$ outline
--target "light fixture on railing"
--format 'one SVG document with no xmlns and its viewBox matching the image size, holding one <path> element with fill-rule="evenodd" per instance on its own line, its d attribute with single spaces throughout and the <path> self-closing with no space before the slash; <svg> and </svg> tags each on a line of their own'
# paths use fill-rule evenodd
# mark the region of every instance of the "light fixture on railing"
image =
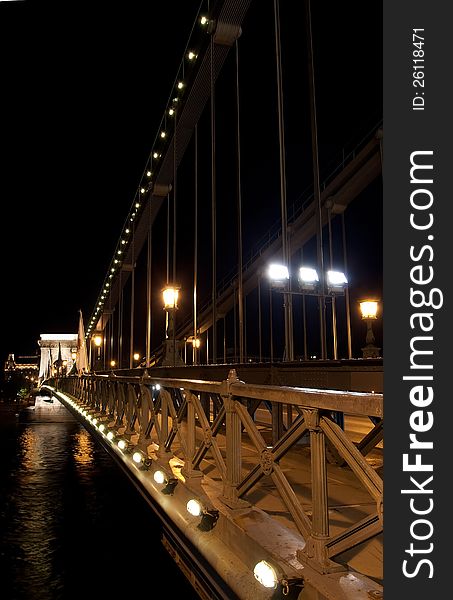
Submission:
<svg viewBox="0 0 453 600">
<path fill-rule="evenodd" d="M 161 484 L 165 483 L 166 481 L 166 477 L 163 471 L 159 470 L 156 470 L 153 475 L 153 478 L 156 483 Z"/>
<path fill-rule="evenodd" d="M 189 513 L 193 516 L 197 517 L 202 516 L 201 520 L 197 528 L 203 531 L 210 531 L 215 525 L 217 521 L 219 516 L 219 512 L 217 510 L 213 509 L 204 508 L 201 502 L 193 498 L 187 502 L 186 508 Z"/>
<path fill-rule="evenodd" d="M 209 531 L 213 529 L 216 524 L 219 517 L 219 511 L 214 509 L 205 509 L 203 512 L 201 521 L 197 527 L 202 531 Z"/>
<path fill-rule="evenodd" d="M 254 575 L 257 580 L 262 585 L 267 588 L 276 589 L 278 582 L 277 574 L 273 566 L 265 560 L 261 560 L 255 565 L 254 570 Z"/>
<path fill-rule="evenodd" d="M 143 451 L 139 450 L 135 450 L 133 453 L 132 458 L 133 462 L 138 466 L 144 469 L 148 469 L 151 463 L 151 462 L 149 458 Z"/>
<path fill-rule="evenodd" d="M 187 503 L 186 505 L 186 509 L 192 516 L 196 516 L 197 517 L 201 515 L 203 509 L 202 505 L 198 500 L 194 499 L 190 499 Z"/>
<path fill-rule="evenodd" d="M 169 477 L 161 470 L 159 469 L 154 472 L 153 477 L 154 481 L 159 484 L 166 484 L 161 490 L 162 493 L 166 495 L 172 495 L 179 480 L 175 477 Z"/>
<path fill-rule="evenodd" d="M 123 451 L 126 451 L 128 447 L 129 443 L 128 440 L 124 439 L 125 438 L 120 438 L 117 442 L 118 448 Z"/>
</svg>

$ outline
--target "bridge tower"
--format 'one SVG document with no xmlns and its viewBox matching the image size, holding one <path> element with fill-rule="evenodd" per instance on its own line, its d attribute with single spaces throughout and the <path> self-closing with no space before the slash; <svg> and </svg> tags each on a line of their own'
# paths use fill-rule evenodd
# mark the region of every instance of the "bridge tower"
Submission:
<svg viewBox="0 0 453 600">
<path fill-rule="evenodd" d="M 61 348 L 61 359 L 66 373 L 70 372 L 74 363 L 77 350 L 77 344 L 78 334 L 41 334 L 38 343 L 41 350 L 40 358 L 39 383 L 48 377 L 54 375 L 54 363 L 59 357 L 59 352 Z"/>
</svg>

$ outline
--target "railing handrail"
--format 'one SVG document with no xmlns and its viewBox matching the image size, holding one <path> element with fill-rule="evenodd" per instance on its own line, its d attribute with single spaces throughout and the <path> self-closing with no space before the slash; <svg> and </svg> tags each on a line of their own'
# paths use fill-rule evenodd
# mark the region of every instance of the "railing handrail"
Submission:
<svg viewBox="0 0 453 600">
<path fill-rule="evenodd" d="M 242 381 L 223 381 L 149 376 L 145 373 L 139 376 L 109 374 L 83 375 L 83 377 L 102 380 L 108 379 L 118 382 L 140 385 L 159 385 L 164 388 L 178 388 L 195 392 L 208 392 L 223 395 L 228 393 L 234 396 L 250 399 L 262 399 L 272 402 L 332 411 L 340 411 L 358 415 L 383 417 L 383 393 L 373 393 L 300 387 L 257 384 L 248 384 Z"/>
</svg>

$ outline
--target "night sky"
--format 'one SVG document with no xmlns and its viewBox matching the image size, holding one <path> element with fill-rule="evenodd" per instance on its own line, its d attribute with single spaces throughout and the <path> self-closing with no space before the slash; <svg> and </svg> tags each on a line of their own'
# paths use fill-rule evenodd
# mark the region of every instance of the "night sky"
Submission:
<svg viewBox="0 0 453 600">
<path fill-rule="evenodd" d="M 2 165 L 0 187 L 2 212 L 3 304 L 1 327 L 1 360 L 10 352 L 20 355 L 35 353 L 40 332 L 77 332 L 79 307 L 89 319 L 151 149 L 200 2 L 191 1 L 131 3 L 33 2 L 0 2 L 0 41 L 2 61 L 1 128 Z M 382 28 L 380 3 L 340 3 L 314 1 L 313 18 L 321 171 L 327 173 L 346 147 L 350 149 L 382 119 Z M 254 0 L 240 38 L 244 225 L 244 254 L 280 216 L 272 0 Z M 300 2 L 281 0 L 288 199 L 289 207 L 312 181 L 304 29 Z M 367 292 L 382 296 L 382 182 L 379 177 L 348 209 L 347 224 L 351 294 L 354 299 Z M 230 54 L 217 85 L 218 207 L 219 280 L 236 264 L 228 226 L 235 175 L 230 170 L 234 164 L 234 52 Z M 178 236 L 177 267 L 182 283 L 191 280 L 190 246 L 193 148 L 191 144 L 181 165 L 178 183 Z M 207 170 L 206 178 L 201 176 L 200 203 L 206 207 L 199 226 L 210 225 L 209 112 L 205 110 L 200 123 L 201 167 Z M 209 230 L 200 243 L 201 267 L 207 271 L 199 292 L 210 295 Z M 164 273 L 166 260 L 163 252 L 156 270 Z M 377 344 L 382 345 L 381 326 L 377 327 Z M 357 315 L 354 326 L 365 335 Z"/>
</svg>

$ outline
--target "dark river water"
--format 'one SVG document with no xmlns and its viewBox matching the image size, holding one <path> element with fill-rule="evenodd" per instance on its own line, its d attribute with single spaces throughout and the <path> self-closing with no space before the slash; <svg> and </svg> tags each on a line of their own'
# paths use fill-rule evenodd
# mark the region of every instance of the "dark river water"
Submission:
<svg viewBox="0 0 453 600">
<path fill-rule="evenodd" d="M 135 598 L 139 594 L 148 600 L 164 598 L 182 598 L 192 600 L 199 598 L 161 544 L 160 524 L 149 507 L 102 447 L 96 444 L 83 427 L 63 408 L 51 414 L 25 410 L 18 416 L 1 403 L 0 417 L 0 599 L 5 600 L 31 600 L 95 598 L 120 599 Z"/>
</svg>

